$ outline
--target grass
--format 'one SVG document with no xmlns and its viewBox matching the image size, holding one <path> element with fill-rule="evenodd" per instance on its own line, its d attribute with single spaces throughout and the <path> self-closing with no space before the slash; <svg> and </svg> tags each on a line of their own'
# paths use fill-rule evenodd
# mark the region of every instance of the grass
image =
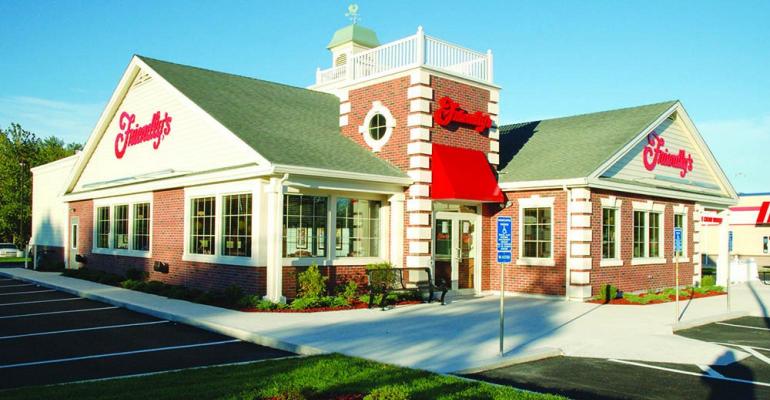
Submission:
<svg viewBox="0 0 770 400">
<path fill-rule="evenodd" d="M 39 398 L 54 399 L 133 399 L 140 398 L 157 400 L 170 399 L 265 399 L 292 391 L 299 391 L 308 399 L 326 399 L 345 394 L 366 394 L 377 388 L 395 385 L 409 387 L 410 399 L 563 399 L 557 396 L 529 392 L 417 370 L 393 366 L 337 354 L 267 361 L 243 365 L 206 368 L 159 374 L 150 376 L 81 383 L 14 389 L 0 392 L 0 397 L 5 400 Z"/>
<path fill-rule="evenodd" d="M 4 258 L 0 258 L 0 263 L 22 263 L 26 261 L 33 261 L 29 258 L 21 257 L 7 257 L 9 258 L 2 257 Z"/>
</svg>

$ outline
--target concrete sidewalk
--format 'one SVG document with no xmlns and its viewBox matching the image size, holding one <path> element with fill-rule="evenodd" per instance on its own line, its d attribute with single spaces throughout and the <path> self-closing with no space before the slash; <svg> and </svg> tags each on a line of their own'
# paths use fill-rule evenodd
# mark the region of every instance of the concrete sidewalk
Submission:
<svg viewBox="0 0 770 400">
<path fill-rule="evenodd" d="M 674 303 L 643 306 L 614 306 L 517 297 L 506 298 L 506 355 L 501 359 L 498 354 L 498 297 L 488 297 L 460 300 L 446 306 L 429 304 L 401 307 L 383 312 L 378 309 L 295 314 L 281 313 L 246 313 L 171 299 L 61 276 L 55 273 L 43 273 L 21 269 L 2 269 L 0 274 L 22 279 L 163 318 L 185 323 L 263 345 L 305 354 L 336 352 L 394 364 L 440 372 L 457 372 L 559 352 L 574 356 L 707 365 L 728 363 L 745 358 L 747 354 L 727 348 L 673 335 Z M 746 314 L 767 317 L 770 306 L 770 286 L 753 284 L 732 287 L 731 309 Z M 726 313 L 725 296 L 682 302 L 682 321 L 694 321 Z"/>
</svg>

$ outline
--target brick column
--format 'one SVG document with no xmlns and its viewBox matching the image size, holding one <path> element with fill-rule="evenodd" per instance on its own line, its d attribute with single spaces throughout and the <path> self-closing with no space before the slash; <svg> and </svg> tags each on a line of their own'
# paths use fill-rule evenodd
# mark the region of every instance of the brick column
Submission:
<svg viewBox="0 0 770 400">
<path fill-rule="evenodd" d="M 703 229 L 701 221 L 703 216 L 704 209 L 702 205 L 696 204 L 692 213 L 693 239 L 693 247 L 691 251 L 691 261 L 693 264 L 693 285 L 699 286 L 702 278 L 702 254 L 703 250 L 700 243 Z"/>
<path fill-rule="evenodd" d="M 432 146 L 431 142 L 430 129 L 433 125 L 430 107 L 430 103 L 433 98 L 433 90 L 430 86 L 430 76 L 427 72 L 418 70 L 411 74 L 407 97 L 409 104 L 409 112 L 407 124 L 410 132 L 410 138 L 407 148 L 407 152 L 409 159 L 408 175 L 413 179 L 414 183 L 408 190 L 406 205 L 406 213 L 407 217 L 406 226 L 407 252 L 406 267 L 431 267 L 431 240 L 432 234 L 431 223 L 432 203 L 430 199 L 430 185 L 432 181 L 431 162 Z"/>
<path fill-rule="evenodd" d="M 590 277 L 592 266 L 591 244 L 592 240 L 592 204 L 590 200 L 591 194 L 590 189 L 580 188 L 570 189 L 568 208 L 569 228 L 567 233 L 569 250 L 567 265 L 569 272 L 569 289 L 568 298 L 582 301 L 591 298 L 591 281 Z"/>
<path fill-rule="evenodd" d="M 346 90 L 341 91 L 337 94 L 340 99 L 340 109 L 339 126 L 342 127 L 347 126 L 349 122 L 349 115 L 351 111 L 351 104 L 349 100 L 349 92 Z"/>
</svg>

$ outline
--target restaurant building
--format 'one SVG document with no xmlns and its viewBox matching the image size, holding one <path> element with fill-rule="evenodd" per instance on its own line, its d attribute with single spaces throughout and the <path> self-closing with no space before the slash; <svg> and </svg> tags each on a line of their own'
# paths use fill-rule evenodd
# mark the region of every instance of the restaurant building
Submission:
<svg viewBox="0 0 770 400">
<path fill-rule="evenodd" d="M 352 279 L 365 282 L 365 265 L 387 261 L 398 267 L 431 267 L 436 278 L 446 280 L 457 293 L 478 294 L 499 290 L 500 265 L 495 260 L 495 217 L 513 217 L 513 260 L 507 267 L 505 291 L 587 300 L 606 282 L 631 292 L 674 285 L 673 227 L 681 227 L 685 233 L 684 254 L 679 258 L 682 281 L 698 283 L 700 272 L 699 228 L 702 209 L 722 210 L 735 203 L 737 195 L 679 100 L 569 117 L 512 124 L 500 123 L 501 88 L 494 83 L 493 52 L 476 52 L 427 35 L 420 29 L 411 36 L 382 45 L 373 31 L 355 23 L 336 32 L 328 46 L 333 67 L 316 71 L 316 83 L 307 89 L 137 56 L 132 58 L 81 154 L 59 165 L 64 172 L 54 174 L 42 167 L 35 175 L 34 202 L 54 187 L 56 198 L 46 210 L 36 209 L 33 243 L 57 248 L 49 232 L 60 232 L 59 249 L 69 269 L 85 266 L 120 273 L 132 267 L 148 271 L 152 279 L 204 289 L 222 289 L 233 284 L 276 301 L 296 296 L 296 274 L 312 264 L 318 264 L 332 286 Z M 57 216 L 59 226 L 47 228 L 47 213 L 63 201 L 67 217 Z M 503 73 L 515 72 L 515 66 L 504 66 Z"/>
</svg>

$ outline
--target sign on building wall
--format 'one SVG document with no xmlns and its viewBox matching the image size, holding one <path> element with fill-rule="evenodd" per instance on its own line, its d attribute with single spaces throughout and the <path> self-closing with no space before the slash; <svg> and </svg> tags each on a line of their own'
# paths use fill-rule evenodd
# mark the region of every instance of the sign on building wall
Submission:
<svg viewBox="0 0 770 400">
<path fill-rule="evenodd" d="M 692 154 L 687 153 L 683 148 L 674 153 L 670 152 L 665 146 L 665 139 L 661 137 L 654 131 L 647 136 L 648 145 L 643 149 L 643 164 L 648 171 L 654 171 L 658 166 L 662 166 L 675 169 L 679 172 L 679 176 L 683 178 L 686 177 L 687 173 L 693 170 L 693 161 Z"/>
<path fill-rule="evenodd" d="M 162 140 L 170 133 L 172 117 L 166 112 L 163 118 L 160 118 L 161 112 L 157 110 L 153 115 L 150 122 L 144 125 L 140 126 L 136 119 L 136 115 L 123 111 L 120 116 L 119 121 L 119 126 L 121 130 L 116 136 L 114 144 L 115 155 L 118 159 L 122 159 L 128 147 L 151 141 L 153 149 L 157 150 Z"/>
<path fill-rule="evenodd" d="M 438 125 L 446 127 L 454 122 L 459 124 L 472 125 L 477 132 L 482 133 L 492 126 L 492 121 L 490 116 L 479 111 L 470 114 L 460 108 L 460 104 L 456 102 L 446 95 L 440 99 L 438 103 L 439 107 L 433 114 L 433 119 Z"/>
</svg>

